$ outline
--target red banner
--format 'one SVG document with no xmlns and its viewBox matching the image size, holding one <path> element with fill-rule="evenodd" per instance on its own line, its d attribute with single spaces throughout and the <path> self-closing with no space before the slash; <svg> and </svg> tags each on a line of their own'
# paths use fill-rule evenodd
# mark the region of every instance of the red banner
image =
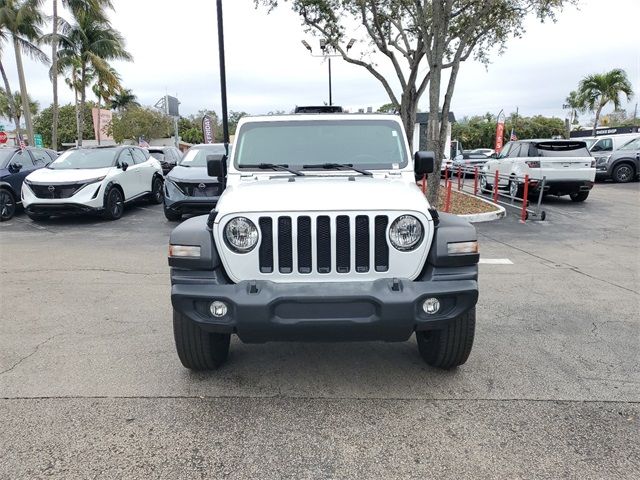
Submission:
<svg viewBox="0 0 640 480">
<path fill-rule="evenodd" d="M 502 111 L 501 111 L 497 119 L 496 135 L 495 144 L 495 152 L 498 153 L 502 150 L 504 143 L 505 117 Z"/>
</svg>

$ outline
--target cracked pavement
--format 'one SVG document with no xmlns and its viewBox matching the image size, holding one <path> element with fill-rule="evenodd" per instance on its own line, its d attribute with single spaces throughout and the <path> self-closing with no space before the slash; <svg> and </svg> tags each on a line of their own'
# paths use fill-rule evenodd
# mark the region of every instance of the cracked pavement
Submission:
<svg viewBox="0 0 640 480">
<path fill-rule="evenodd" d="M 23 214 L 0 225 L 0 424 L 0 478 L 470 478 L 639 478 L 640 470 L 640 184 L 616 185 L 599 183 L 583 205 L 564 198 L 545 201 L 548 221 L 519 224 L 514 214 L 503 221 L 477 225 L 483 258 L 509 258 L 514 265 L 481 265 L 476 342 L 468 363 L 452 373 L 431 369 L 420 360 L 414 340 L 398 344 L 375 343 L 331 344 L 274 343 L 247 346 L 233 339 L 229 363 L 214 373 L 190 373 L 180 366 L 173 345 L 166 250 L 171 224 L 165 220 L 160 207 L 141 203 L 128 209 L 120 222 L 106 222 L 93 218 L 68 218 L 34 224 Z"/>
</svg>

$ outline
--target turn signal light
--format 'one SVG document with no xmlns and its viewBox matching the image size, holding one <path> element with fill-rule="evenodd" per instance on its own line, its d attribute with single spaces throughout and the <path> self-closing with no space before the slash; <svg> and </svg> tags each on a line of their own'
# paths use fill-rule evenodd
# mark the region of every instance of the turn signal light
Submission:
<svg viewBox="0 0 640 480">
<path fill-rule="evenodd" d="M 169 247 L 169 257 L 200 257 L 201 247 L 199 246 L 172 245 L 171 245 Z"/>
<path fill-rule="evenodd" d="M 471 254 L 476 254 L 479 252 L 478 241 L 469 241 L 467 242 L 462 242 L 448 243 L 448 255 Z"/>
</svg>

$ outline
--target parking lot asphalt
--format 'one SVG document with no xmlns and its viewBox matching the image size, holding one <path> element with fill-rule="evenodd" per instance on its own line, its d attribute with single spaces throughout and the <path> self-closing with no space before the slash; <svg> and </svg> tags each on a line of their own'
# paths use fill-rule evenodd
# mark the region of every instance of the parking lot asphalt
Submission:
<svg viewBox="0 0 640 480">
<path fill-rule="evenodd" d="M 520 224 L 514 213 L 501 221 L 477 225 L 483 259 L 509 259 L 510 264 L 481 264 L 476 342 L 468 363 L 455 371 L 444 372 L 427 367 L 419 357 L 414 338 L 405 343 L 350 343 L 328 344 L 276 343 L 245 345 L 233 339 L 229 362 L 217 372 L 192 374 L 179 364 L 173 343 L 166 249 L 173 224 L 165 220 L 160 207 L 141 203 L 128 209 L 121 221 L 107 222 L 94 218 L 53 219 L 36 225 L 23 214 L 0 226 L 0 478 L 582 478 L 640 478 L 640 182 L 623 185 L 598 183 L 587 201 L 580 205 L 564 198 L 545 200 L 546 221 Z"/>
</svg>

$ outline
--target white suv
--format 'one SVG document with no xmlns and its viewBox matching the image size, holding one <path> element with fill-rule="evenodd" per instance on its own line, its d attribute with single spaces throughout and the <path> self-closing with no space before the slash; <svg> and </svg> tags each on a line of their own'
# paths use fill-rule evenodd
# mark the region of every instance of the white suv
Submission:
<svg viewBox="0 0 640 480">
<path fill-rule="evenodd" d="M 154 203 L 163 203 L 163 179 L 161 164 L 141 148 L 126 146 L 116 147 L 78 148 L 67 151 L 47 167 L 36 171 L 26 177 L 21 191 L 22 203 L 29 217 L 34 220 L 45 219 L 52 215 L 96 212 L 111 220 L 119 219 L 123 213 L 125 203 L 146 196 Z"/>
</svg>

